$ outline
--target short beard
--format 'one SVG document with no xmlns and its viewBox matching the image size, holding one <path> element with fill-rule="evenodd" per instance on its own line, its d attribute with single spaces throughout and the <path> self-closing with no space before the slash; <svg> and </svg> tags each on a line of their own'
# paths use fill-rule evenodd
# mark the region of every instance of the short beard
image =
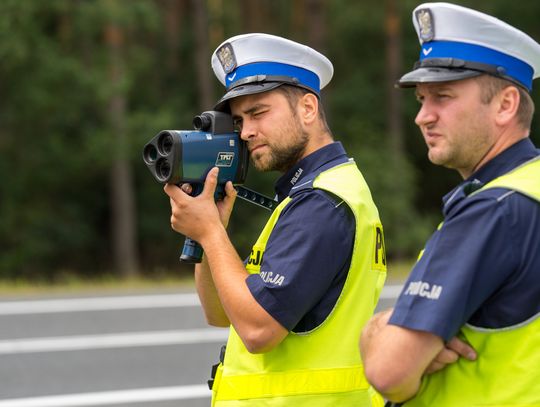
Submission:
<svg viewBox="0 0 540 407">
<path fill-rule="evenodd" d="M 273 146 L 270 150 L 270 155 L 266 163 L 252 159 L 253 164 L 258 170 L 263 172 L 278 171 L 284 173 L 295 165 L 304 155 L 309 141 L 309 135 L 305 132 L 298 119 L 294 104 L 289 101 L 291 116 L 290 121 L 280 130 L 289 136 L 290 143 L 286 145 Z"/>
<path fill-rule="evenodd" d="M 304 154 L 309 141 L 309 136 L 296 122 L 293 131 L 294 135 L 296 143 L 293 145 L 277 147 L 273 147 L 268 161 L 266 165 L 255 160 L 251 160 L 256 169 L 263 172 L 278 171 L 283 173 L 291 168 L 301 159 Z"/>
<path fill-rule="evenodd" d="M 272 152 L 272 155 L 266 171 L 274 171 L 285 172 L 294 166 L 301 158 L 303 156 L 307 146 L 309 139 L 308 135 L 301 131 L 297 144 L 288 148 L 284 149 L 279 149 Z"/>
</svg>

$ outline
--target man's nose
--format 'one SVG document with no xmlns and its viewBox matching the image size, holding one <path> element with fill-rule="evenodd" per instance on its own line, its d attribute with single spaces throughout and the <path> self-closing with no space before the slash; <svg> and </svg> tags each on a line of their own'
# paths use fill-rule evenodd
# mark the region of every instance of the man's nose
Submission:
<svg viewBox="0 0 540 407">
<path fill-rule="evenodd" d="M 416 125 L 420 127 L 428 125 L 436 120 L 436 114 L 430 103 L 425 101 L 422 105 L 416 116 L 415 121 Z"/>
<path fill-rule="evenodd" d="M 240 134 L 241 139 L 245 141 L 247 141 L 251 138 L 255 136 L 256 132 L 255 126 L 253 122 L 248 120 L 244 120 L 242 123 L 242 128 Z"/>
</svg>

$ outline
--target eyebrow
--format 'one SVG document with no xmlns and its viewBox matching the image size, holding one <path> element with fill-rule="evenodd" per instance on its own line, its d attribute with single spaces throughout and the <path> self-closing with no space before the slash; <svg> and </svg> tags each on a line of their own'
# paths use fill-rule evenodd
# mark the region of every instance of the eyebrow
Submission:
<svg viewBox="0 0 540 407">
<path fill-rule="evenodd" d="M 261 103 L 258 103 L 253 106 L 241 112 L 241 113 L 245 115 L 249 115 L 253 113 L 259 109 L 262 108 L 270 107 L 270 105 Z M 238 115 L 234 115 L 233 118 L 242 118 Z"/>
<path fill-rule="evenodd" d="M 424 95 L 429 94 L 434 94 L 438 92 L 445 91 L 451 91 L 452 87 L 446 84 L 443 84 L 428 88 L 421 92 L 418 91 L 418 88 L 415 89 L 415 95 L 417 98 Z"/>
</svg>

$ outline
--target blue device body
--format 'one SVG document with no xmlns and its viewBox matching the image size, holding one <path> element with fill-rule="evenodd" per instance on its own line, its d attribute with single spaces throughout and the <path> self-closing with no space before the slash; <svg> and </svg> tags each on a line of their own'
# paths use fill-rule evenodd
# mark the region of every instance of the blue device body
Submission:
<svg viewBox="0 0 540 407">
<path fill-rule="evenodd" d="M 245 144 L 239 137 L 238 133 L 230 133 L 215 135 L 211 133 L 200 131 L 183 131 L 174 130 L 161 133 L 157 136 L 171 137 L 173 144 L 172 155 L 159 158 L 156 163 L 158 173 L 165 182 L 177 184 L 183 183 L 198 184 L 203 184 L 209 170 L 215 166 L 219 168 L 218 184 L 224 185 L 229 180 L 236 184 L 243 184 L 247 173 L 247 166 L 248 156 Z M 170 173 L 161 169 L 162 159 L 166 160 L 166 166 L 170 166 Z"/>
<path fill-rule="evenodd" d="M 229 180 L 235 185 L 242 185 L 245 181 L 247 174 L 249 154 L 246 144 L 233 129 L 232 118 L 226 113 L 210 111 L 195 117 L 194 122 L 195 130 L 165 130 L 160 132 L 145 145 L 143 152 L 143 160 L 156 180 L 161 183 L 181 184 L 188 183 L 192 185 L 192 196 L 198 195 L 202 190 L 208 172 L 215 166 L 219 167 L 218 184 L 216 190 L 216 199 L 222 199 L 224 192 L 224 186 Z M 202 247 L 197 243 L 187 237 L 181 257 L 183 262 L 196 263 L 201 262 L 202 254 Z"/>
</svg>

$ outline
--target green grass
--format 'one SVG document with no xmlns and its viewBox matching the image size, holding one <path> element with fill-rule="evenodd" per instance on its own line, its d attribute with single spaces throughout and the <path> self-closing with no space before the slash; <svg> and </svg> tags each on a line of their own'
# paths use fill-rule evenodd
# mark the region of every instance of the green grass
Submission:
<svg viewBox="0 0 540 407">
<path fill-rule="evenodd" d="M 157 279 L 153 278 L 135 278 L 123 279 L 112 277 L 88 280 L 77 278 L 72 278 L 52 283 L 48 282 L 24 281 L 0 281 L 0 296 L 4 297 L 9 296 L 39 295 L 70 294 L 82 294 L 95 292 L 104 293 L 133 293 L 139 291 L 157 291 L 190 290 L 194 289 L 193 277 L 182 276 L 177 278 L 167 277 Z"/>
<path fill-rule="evenodd" d="M 416 261 L 414 260 L 389 260 L 387 266 L 387 284 L 391 283 L 395 284 L 404 282 L 408 276 L 412 268 Z"/>
<path fill-rule="evenodd" d="M 34 281 L 19 280 L 15 281 L 6 281 L 0 280 L 0 296 L 5 298 L 9 296 L 72 294 L 89 294 L 93 292 L 106 293 L 130 293 L 147 291 L 168 291 L 179 290 L 186 291 L 194 289 L 192 273 L 184 273 L 178 276 L 167 274 L 158 278 L 143 277 L 124 279 L 113 276 L 104 277 L 97 279 L 84 279 L 72 274 L 68 277 L 63 278 L 56 282 Z M 397 261 L 388 261 L 388 266 L 387 284 L 399 284 L 406 279 L 415 261 L 410 260 L 406 261 L 401 260 Z"/>
</svg>

